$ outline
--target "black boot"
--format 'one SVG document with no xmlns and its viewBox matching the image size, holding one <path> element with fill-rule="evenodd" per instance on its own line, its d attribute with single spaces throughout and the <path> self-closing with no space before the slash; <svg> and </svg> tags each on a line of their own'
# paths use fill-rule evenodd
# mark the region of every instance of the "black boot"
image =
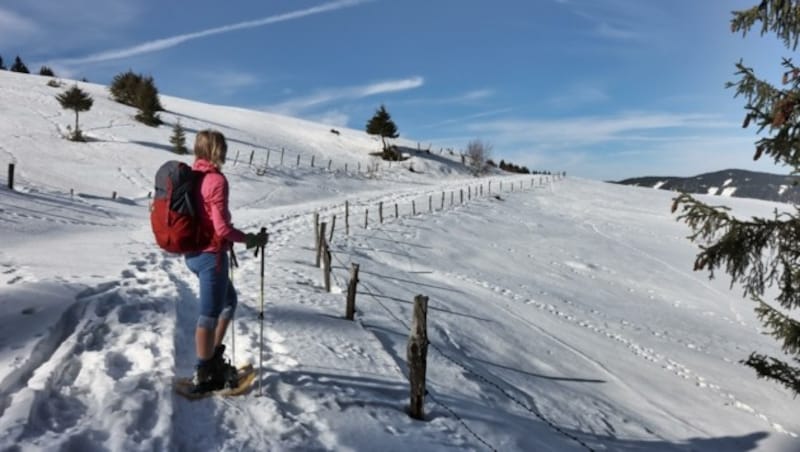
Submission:
<svg viewBox="0 0 800 452">
<path fill-rule="evenodd" d="M 192 381 L 193 385 L 192 392 L 199 393 L 217 390 L 224 387 L 224 382 L 219 381 L 215 378 L 214 366 L 212 360 L 208 360 L 196 366 L 195 373 Z"/>
<path fill-rule="evenodd" d="M 238 385 L 237 370 L 229 361 L 224 358 L 225 344 L 220 344 L 215 349 L 214 355 L 210 360 L 213 370 L 213 379 L 224 387 L 231 388 Z"/>
</svg>

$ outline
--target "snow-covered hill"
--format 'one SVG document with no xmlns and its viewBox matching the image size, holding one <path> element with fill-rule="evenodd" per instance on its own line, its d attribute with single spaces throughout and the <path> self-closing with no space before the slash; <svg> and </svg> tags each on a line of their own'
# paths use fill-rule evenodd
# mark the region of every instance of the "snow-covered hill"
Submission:
<svg viewBox="0 0 800 452">
<path fill-rule="evenodd" d="M 238 362 L 257 362 L 263 348 L 264 369 L 257 387 L 245 397 L 188 402 L 172 394 L 172 379 L 192 372 L 197 283 L 180 258 L 166 255 L 153 244 L 146 210 L 155 168 L 175 156 L 167 151 L 170 127 L 149 128 L 134 122 L 132 110 L 109 101 L 104 86 L 80 84 L 95 97 L 95 107 L 80 118 L 92 141 L 73 144 L 59 137 L 75 117 L 59 107 L 45 78 L 0 72 L 0 167 L 16 163 L 16 191 L 0 191 L 0 450 L 398 450 L 617 450 L 800 451 L 800 417 L 791 394 L 737 363 L 753 350 L 779 354 L 777 343 L 762 334 L 749 304 L 722 279 L 712 281 L 690 270 L 695 249 L 684 237 L 688 231 L 669 214 L 671 193 L 571 178 L 505 177 L 473 179 L 453 156 L 421 153 L 406 162 L 366 174 L 378 141 L 354 129 L 332 134 L 329 127 L 280 116 L 163 97 L 168 125 L 179 119 L 190 132 L 213 126 L 229 136 L 232 161 L 228 165 L 234 221 L 246 231 L 266 226 L 271 234 L 264 281 L 264 342 L 259 342 L 260 261 L 241 248 L 234 278 L 241 297 L 234 336 L 226 339 Z M 405 353 L 413 296 L 430 296 L 427 419 L 422 422 L 409 419 Z M 332 242 L 334 287 L 330 294 L 323 289 L 321 270 L 314 266 L 312 214 L 329 222 L 338 216 Z M 356 322 L 344 321 L 344 292 L 351 262 L 361 266 Z M 744 199 L 729 200 L 736 213 L 752 215 L 788 206 Z M 345 200 L 352 215 L 347 236 L 343 219 Z M 385 222 L 379 225 L 377 209 L 383 202 Z M 254 149 L 256 168 L 244 164 Z"/>
</svg>

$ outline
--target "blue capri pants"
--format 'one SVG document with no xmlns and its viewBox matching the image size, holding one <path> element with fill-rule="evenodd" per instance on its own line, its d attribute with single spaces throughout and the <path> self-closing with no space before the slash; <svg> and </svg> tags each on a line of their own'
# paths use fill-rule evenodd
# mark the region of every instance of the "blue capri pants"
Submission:
<svg viewBox="0 0 800 452">
<path fill-rule="evenodd" d="M 229 277 L 228 271 L 229 267 L 229 258 L 226 252 L 214 253 L 208 252 L 185 254 L 185 260 L 188 268 L 199 277 L 199 315 L 197 327 L 214 331 L 219 318 L 230 320 L 233 316 L 238 302 L 236 291 Z"/>
</svg>

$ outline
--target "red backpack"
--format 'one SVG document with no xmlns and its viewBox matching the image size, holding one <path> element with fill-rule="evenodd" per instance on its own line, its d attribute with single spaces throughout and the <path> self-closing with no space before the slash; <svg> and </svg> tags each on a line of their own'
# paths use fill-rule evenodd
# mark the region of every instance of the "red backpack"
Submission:
<svg viewBox="0 0 800 452">
<path fill-rule="evenodd" d="M 150 216 L 152 229 L 157 243 L 160 247 L 169 252 L 178 253 L 185 253 L 201 251 L 211 244 L 213 237 L 213 231 L 202 227 L 200 216 L 200 206 L 196 205 L 196 191 L 200 189 L 204 173 L 195 171 L 185 163 L 177 161 L 168 161 L 157 170 L 155 181 L 155 193 Z"/>
</svg>

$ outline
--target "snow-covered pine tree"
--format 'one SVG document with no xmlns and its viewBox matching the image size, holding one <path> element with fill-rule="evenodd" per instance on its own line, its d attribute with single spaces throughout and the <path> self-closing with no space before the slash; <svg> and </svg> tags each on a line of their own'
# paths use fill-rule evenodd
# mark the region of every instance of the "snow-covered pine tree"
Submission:
<svg viewBox="0 0 800 452">
<path fill-rule="evenodd" d="M 678 219 L 688 224 L 693 231 L 689 238 L 701 247 L 694 264 L 694 271 L 707 270 L 713 279 L 715 269 L 723 268 L 731 276 L 731 284 L 740 283 L 745 292 L 755 303 L 755 311 L 769 334 L 779 341 L 788 360 L 753 352 L 742 363 L 753 368 L 759 377 L 776 381 L 798 394 L 800 390 L 800 326 L 796 316 L 800 303 L 800 210 L 796 206 L 792 212 L 782 213 L 775 212 L 771 218 L 754 218 L 743 220 L 732 216 L 728 208 L 709 206 L 684 193 L 674 199 L 672 211 L 681 210 Z M 778 163 L 789 167 L 793 175 L 800 175 L 800 69 L 785 57 L 782 64 L 785 69 L 782 87 L 776 87 L 757 77 L 753 70 L 741 61 L 736 65 L 739 81 L 726 84 L 746 101 L 743 128 L 755 124 L 759 132 L 767 131 L 766 136 L 756 141 L 754 159 L 768 156 Z M 774 33 L 791 52 L 796 50 L 800 36 L 800 0 L 764 0 L 750 9 L 733 12 L 732 32 L 746 34 L 753 26 L 760 25 L 760 34 Z M 773 301 L 764 299 L 765 288 L 775 285 L 780 291 Z"/>
<path fill-rule="evenodd" d="M 90 95 L 82 90 L 76 85 L 62 93 L 56 96 L 57 99 L 63 108 L 75 111 L 75 128 L 70 138 L 73 141 L 84 141 L 83 136 L 79 129 L 78 116 L 80 111 L 87 111 L 93 106 L 93 100 Z"/>
<path fill-rule="evenodd" d="M 177 154 L 187 154 L 188 150 L 186 147 L 186 142 L 185 131 L 178 120 L 173 128 L 173 133 L 170 139 L 170 143 L 172 144 L 173 152 Z"/>
<path fill-rule="evenodd" d="M 387 151 L 387 147 L 385 138 L 398 138 L 399 136 L 397 127 L 383 104 L 380 107 L 366 125 L 366 133 L 373 135 L 380 135 L 382 142 L 382 147 L 385 155 Z"/>
<path fill-rule="evenodd" d="M 14 64 L 11 66 L 10 71 L 14 72 L 25 73 L 30 73 L 26 65 L 24 64 L 19 56 L 18 55 L 15 59 Z"/>
</svg>

